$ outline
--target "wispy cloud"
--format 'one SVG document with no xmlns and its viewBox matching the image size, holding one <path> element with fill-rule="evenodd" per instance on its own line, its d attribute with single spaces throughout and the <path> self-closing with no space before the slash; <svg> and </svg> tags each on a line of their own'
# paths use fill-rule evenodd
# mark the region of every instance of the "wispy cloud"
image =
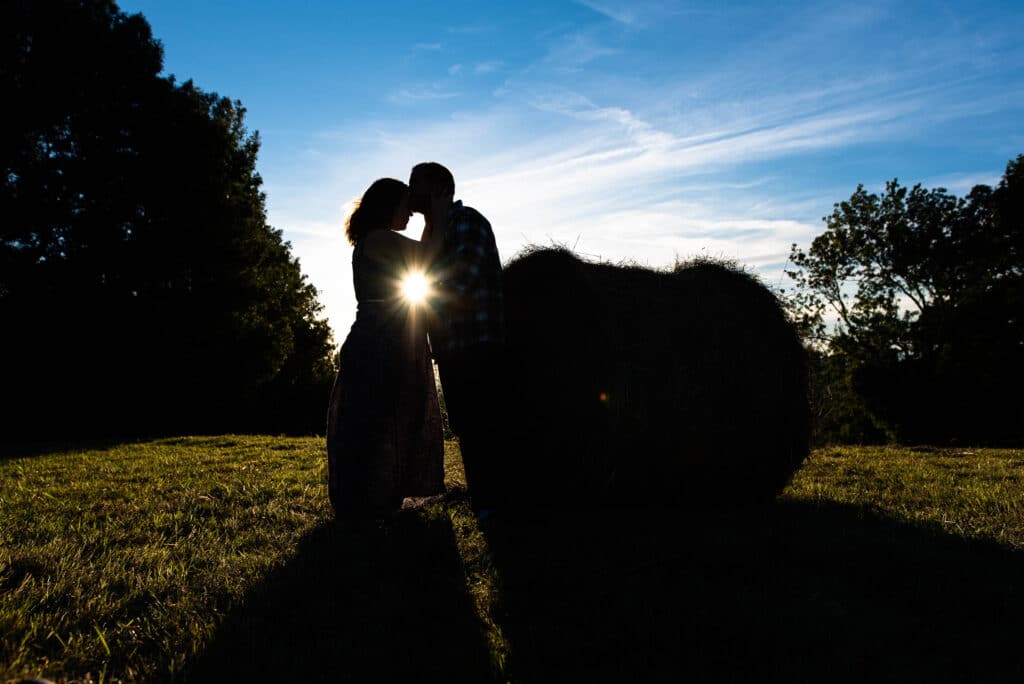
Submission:
<svg viewBox="0 0 1024 684">
<path fill-rule="evenodd" d="M 412 164 L 425 159 L 442 160 L 455 172 L 460 196 L 486 214 L 496 228 L 501 252 L 507 259 L 528 243 L 574 243 L 582 253 L 613 260 L 626 257 L 657 267 L 669 265 L 676 259 L 700 254 L 737 259 L 755 268 L 769 281 L 781 285 L 781 270 L 792 242 L 805 243 L 820 229 L 819 219 L 831 205 L 812 201 L 803 210 L 808 220 L 790 219 L 792 207 L 779 207 L 777 195 L 783 182 L 764 177 L 747 182 L 730 182 L 722 173 L 752 160 L 780 159 L 800 152 L 888 138 L 887 124 L 911 112 L 907 105 L 852 108 L 784 118 L 777 112 L 760 123 L 744 117 L 685 135 L 654 125 L 626 107 L 598 106 L 579 93 L 563 91 L 532 99 L 525 110 L 518 105 L 432 123 L 403 122 L 364 136 L 367 143 L 361 155 L 346 154 L 343 177 L 336 177 L 331 218 L 340 226 L 341 202 L 359 194 L 373 178 L 383 174 L 403 178 Z M 333 263 L 313 254 L 302 262 L 310 274 L 321 262 L 325 270 L 316 274 L 335 325 L 346 327 L 353 309 L 348 276 Z M 531 111 L 547 119 L 541 135 L 528 123 Z M 324 248 L 329 237 L 311 237 L 307 248 Z"/>
<path fill-rule="evenodd" d="M 417 43 L 413 46 L 414 50 L 421 51 L 440 51 L 443 47 L 442 43 L 438 42 L 433 42 L 431 43 Z"/>
<path fill-rule="evenodd" d="M 494 224 L 502 256 L 507 259 L 529 243 L 574 245 L 582 253 L 611 260 L 628 259 L 659 267 L 696 254 L 733 258 L 755 269 L 772 286 L 786 283 L 782 273 L 792 242 L 805 245 L 822 230 L 821 217 L 854 190 L 856 182 L 882 182 L 885 178 L 825 179 L 830 164 L 859 150 L 890 150 L 885 157 L 899 159 L 899 150 L 915 142 L 925 145 L 932 130 L 954 131 L 958 121 L 1024 107 L 1024 94 L 1017 83 L 994 89 L 986 72 L 957 68 L 971 63 L 965 53 L 948 50 L 940 60 L 906 54 L 900 46 L 851 68 L 828 43 L 842 40 L 842 26 L 869 27 L 887 19 L 884 5 L 844 12 L 804 8 L 794 22 L 777 27 L 690 71 L 649 79 L 609 72 L 628 49 L 617 37 L 637 37 L 655 11 L 682 11 L 678 7 L 642 8 L 606 0 L 579 0 L 582 5 L 613 21 L 586 27 L 556 28 L 538 39 L 540 54 L 529 64 L 511 64 L 462 56 L 447 69 L 449 77 L 502 72 L 503 82 L 492 100 L 473 98 L 473 110 L 453 106 L 445 117 L 419 121 L 417 104 L 458 97 L 449 84 L 402 88 L 388 98 L 405 107 L 390 120 L 379 118 L 348 129 L 346 140 L 320 156 L 338 160 L 325 168 L 322 187 L 294 197 L 294 203 L 319 206 L 324 220 L 302 223 L 299 211 L 284 207 L 272 218 L 284 228 L 295 215 L 296 253 L 320 288 L 335 330 L 346 329 L 355 305 L 346 267 L 313 251 L 336 248 L 342 202 L 357 195 L 378 175 L 404 178 L 412 164 L 429 158 L 444 162 L 455 172 L 459 196 L 483 212 Z M 900 179 L 963 194 L 977 183 L 995 183 L 999 176 L 975 168 L 942 177 Z M 460 78 L 457 83 L 468 92 L 477 79 Z M 827 69 L 812 62 L 819 57 L 830 61 Z M 766 42 L 777 47 L 762 55 Z"/>
<path fill-rule="evenodd" d="M 477 35 L 491 32 L 494 29 L 490 26 L 485 24 L 470 24 L 466 25 L 449 26 L 446 30 L 449 34 L 458 35 Z"/>
<path fill-rule="evenodd" d="M 635 0 L 622 1 L 610 0 L 576 0 L 577 4 L 581 5 L 627 29 L 634 30 L 651 28 L 659 23 L 686 15 L 721 15 L 733 11 L 726 2 L 723 6 L 700 7 L 693 3 L 683 3 L 660 0 L 649 1 Z"/>
<path fill-rule="evenodd" d="M 901 139 L 913 133 L 918 122 L 943 92 L 903 91 L 885 85 L 880 96 L 861 99 L 878 84 L 866 82 L 844 88 L 809 88 L 763 98 L 754 97 L 729 107 L 709 103 L 697 116 L 653 121 L 627 106 L 597 104 L 591 96 L 565 88 L 526 89 L 500 108 L 429 123 L 404 122 L 379 129 L 360 157 L 345 156 L 346 180 L 338 179 L 336 197 L 355 197 L 376 174 L 403 177 L 412 164 L 427 158 L 444 161 L 455 171 L 460 196 L 486 214 L 496 229 L 502 254 L 507 259 L 528 243 L 573 243 L 581 253 L 612 260 L 628 258 L 657 267 L 670 265 L 676 257 L 704 255 L 736 259 L 756 269 L 772 286 L 786 284 L 782 272 L 792 243 L 806 244 L 822 229 L 820 218 L 855 188 L 851 186 L 810 192 L 792 186 L 782 173 L 738 182 L 731 173 L 747 164 L 779 163 L 801 155 Z M 335 266 L 325 297 L 332 320 L 348 321 L 352 303 L 349 283 L 339 281 Z M 408 100 L 452 94 L 428 90 L 404 96 Z M 315 269 L 318 256 L 303 261 L 306 270 Z M 531 118 L 540 116 L 544 125 L 535 126 Z"/>
<path fill-rule="evenodd" d="M 474 73 L 480 75 L 492 73 L 497 71 L 503 67 L 504 63 L 498 60 L 491 60 L 478 63 L 474 68 Z"/>
<path fill-rule="evenodd" d="M 637 24 L 639 20 L 635 10 L 628 5 L 605 2 L 599 2 L 595 0 L 577 0 L 578 4 L 582 5 L 612 20 L 627 26 L 633 26 Z"/>
<path fill-rule="evenodd" d="M 588 33 L 580 32 L 575 32 L 567 35 L 560 35 L 553 43 L 545 60 L 548 65 L 559 70 L 572 72 L 577 71 L 584 65 L 604 57 L 608 57 L 616 54 L 617 50 L 604 45 L 596 38 Z"/>
<path fill-rule="evenodd" d="M 460 96 L 459 92 L 447 90 L 437 86 L 422 86 L 418 87 L 403 88 L 389 94 L 388 100 L 394 104 L 405 105 L 416 104 L 428 101 L 451 99 Z"/>
<path fill-rule="evenodd" d="M 964 173 L 950 174 L 917 180 L 926 188 L 945 188 L 948 192 L 960 196 L 967 195 L 976 185 L 986 185 L 992 187 L 997 187 L 1001 179 L 1001 175 L 988 172 L 980 173 Z"/>
</svg>

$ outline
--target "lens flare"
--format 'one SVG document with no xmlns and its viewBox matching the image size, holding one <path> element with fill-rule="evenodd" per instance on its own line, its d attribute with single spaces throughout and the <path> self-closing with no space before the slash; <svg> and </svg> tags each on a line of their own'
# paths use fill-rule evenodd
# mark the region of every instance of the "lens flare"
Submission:
<svg viewBox="0 0 1024 684">
<path fill-rule="evenodd" d="M 410 272 L 402 279 L 402 293 L 404 298 L 411 303 L 418 304 L 425 301 L 430 292 L 430 287 L 429 282 L 423 273 L 419 272 Z"/>
</svg>

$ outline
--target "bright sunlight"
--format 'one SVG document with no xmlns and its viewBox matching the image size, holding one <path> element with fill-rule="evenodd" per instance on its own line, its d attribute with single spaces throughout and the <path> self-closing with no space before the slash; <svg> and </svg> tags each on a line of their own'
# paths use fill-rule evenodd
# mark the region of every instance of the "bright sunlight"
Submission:
<svg viewBox="0 0 1024 684">
<path fill-rule="evenodd" d="M 422 272 L 410 272 L 402 279 L 402 292 L 405 299 L 413 304 L 418 304 L 424 302 L 430 292 L 430 287 L 429 282 Z"/>
</svg>

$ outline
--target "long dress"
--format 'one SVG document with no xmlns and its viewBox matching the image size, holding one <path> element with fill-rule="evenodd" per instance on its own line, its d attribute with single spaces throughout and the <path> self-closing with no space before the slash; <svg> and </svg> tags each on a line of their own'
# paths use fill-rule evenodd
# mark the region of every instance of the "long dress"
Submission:
<svg viewBox="0 0 1024 684">
<path fill-rule="evenodd" d="M 358 305 L 357 317 L 340 352 L 340 369 L 333 386 L 328 413 L 327 438 L 329 494 L 337 516 L 381 516 L 400 508 L 404 497 L 435 495 L 444 491 L 442 421 L 427 341 L 425 310 L 406 302 L 399 296 L 398 270 L 364 257 L 361 241 L 352 252 L 352 272 Z"/>
</svg>

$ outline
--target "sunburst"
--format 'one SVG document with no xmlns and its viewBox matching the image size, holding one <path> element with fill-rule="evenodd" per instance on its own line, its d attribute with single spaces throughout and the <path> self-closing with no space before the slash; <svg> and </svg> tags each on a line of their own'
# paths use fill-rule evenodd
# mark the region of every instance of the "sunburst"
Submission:
<svg viewBox="0 0 1024 684">
<path fill-rule="evenodd" d="M 402 296 L 409 302 L 413 304 L 421 304 L 426 300 L 430 293 L 430 284 L 423 272 L 414 271 L 406 274 L 401 283 Z"/>
</svg>

